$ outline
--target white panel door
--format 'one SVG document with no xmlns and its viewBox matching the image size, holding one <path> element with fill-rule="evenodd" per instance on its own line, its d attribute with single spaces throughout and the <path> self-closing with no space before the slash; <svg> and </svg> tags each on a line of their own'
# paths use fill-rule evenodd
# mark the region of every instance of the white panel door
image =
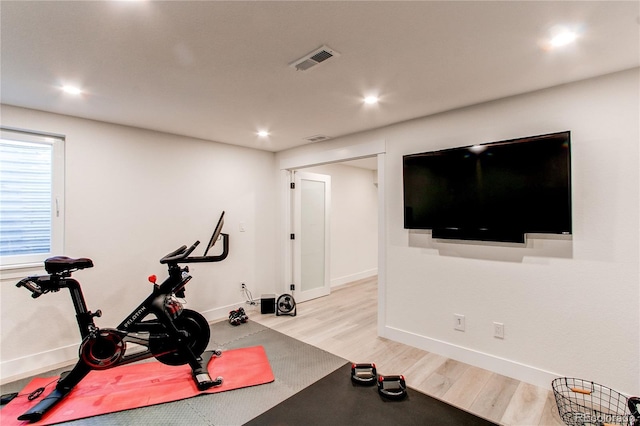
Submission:
<svg viewBox="0 0 640 426">
<path fill-rule="evenodd" d="M 295 171 L 294 203 L 294 213 L 293 217 L 294 229 L 293 270 L 294 283 L 296 287 L 296 301 L 300 302 L 330 294 L 329 221 L 331 176 Z"/>
</svg>

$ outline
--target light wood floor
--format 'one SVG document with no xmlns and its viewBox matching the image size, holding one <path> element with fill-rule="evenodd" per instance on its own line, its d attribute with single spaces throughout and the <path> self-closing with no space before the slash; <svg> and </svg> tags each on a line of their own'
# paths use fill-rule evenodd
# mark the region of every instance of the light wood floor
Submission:
<svg viewBox="0 0 640 426">
<path fill-rule="evenodd" d="M 297 339 L 354 362 L 375 362 L 379 372 L 404 375 L 410 387 L 500 424 L 505 425 L 562 425 L 552 392 L 520 381 L 383 338 L 377 337 L 377 279 L 371 278 L 341 286 L 328 296 L 298 304 L 297 317 L 269 315 L 262 315 L 257 307 L 247 309 L 250 319 Z"/>
</svg>

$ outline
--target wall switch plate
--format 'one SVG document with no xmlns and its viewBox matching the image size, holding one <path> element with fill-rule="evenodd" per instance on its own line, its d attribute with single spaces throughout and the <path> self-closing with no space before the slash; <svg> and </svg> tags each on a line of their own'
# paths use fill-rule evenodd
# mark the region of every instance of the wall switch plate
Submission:
<svg viewBox="0 0 640 426">
<path fill-rule="evenodd" d="M 504 339 L 504 324 L 502 323 L 497 322 L 493 322 L 494 330 L 494 337 L 497 338 Z"/>
<path fill-rule="evenodd" d="M 454 314 L 454 329 L 460 331 L 465 331 L 465 316 L 460 314 Z"/>
</svg>

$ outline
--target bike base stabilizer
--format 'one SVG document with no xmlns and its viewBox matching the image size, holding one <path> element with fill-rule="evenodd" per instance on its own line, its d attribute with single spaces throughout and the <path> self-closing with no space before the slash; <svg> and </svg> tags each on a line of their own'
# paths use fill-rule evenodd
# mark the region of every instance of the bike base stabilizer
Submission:
<svg viewBox="0 0 640 426">
<path fill-rule="evenodd" d="M 215 379 L 212 379 L 208 371 L 208 365 L 211 358 L 215 356 L 217 357 L 221 356 L 221 351 L 205 351 L 202 355 L 200 363 L 202 367 L 195 369 L 192 374 L 195 382 L 197 386 L 198 390 L 203 391 L 213 387 L 220 386 L 223 382 L 223 378 L 219 376 Z"/>
</svg>

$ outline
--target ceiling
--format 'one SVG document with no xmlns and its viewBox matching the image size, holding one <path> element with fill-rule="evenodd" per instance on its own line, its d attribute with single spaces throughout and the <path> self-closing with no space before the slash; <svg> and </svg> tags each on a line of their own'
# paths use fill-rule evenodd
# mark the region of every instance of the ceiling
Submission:
<svg viewBox="0 0 640 426">
<path fill-rule="evenodd" d="M 388 1 L 226 1 L 4 1 L 0 3 L 1 26 L 1 103 L 149 129 L 276 152 L 309 143 L 306 138 L 318 135 L 334 138 L 456 108 L 639 66 L 640 2 L 516 1 Z M 297 71 L 289 64 L 324 44 L 340 54 L 306 71 Z M 543 45 L 558 24 L 574 28 L 580 33 L 576 43 L 552 51 Z M 64 84 L 78 84 L 84 93 L 71 97 L 59 89 Z M 373 106 L 363 103 L 364 96 L 377 94 L 381 101 Z M 270 136 L 259 137 L 257 130 L 269 130 Z"/>
</svg>

